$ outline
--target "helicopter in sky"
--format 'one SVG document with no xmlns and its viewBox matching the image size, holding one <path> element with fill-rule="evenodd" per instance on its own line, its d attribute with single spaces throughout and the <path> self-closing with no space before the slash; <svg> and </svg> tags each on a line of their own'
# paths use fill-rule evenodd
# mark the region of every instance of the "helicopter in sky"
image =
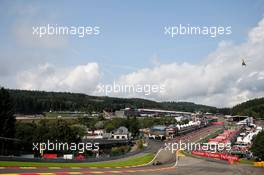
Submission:
<svg viewBox="0 0 264 175">
<path fill-rule="evenodd" d="M 242 59 L 242 67 L 246 67 L 245 59 Z"/>
</svg>

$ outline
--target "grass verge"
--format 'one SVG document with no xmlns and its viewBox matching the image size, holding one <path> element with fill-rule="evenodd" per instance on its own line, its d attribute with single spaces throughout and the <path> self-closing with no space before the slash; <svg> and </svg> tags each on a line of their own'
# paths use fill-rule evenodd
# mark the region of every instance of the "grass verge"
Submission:
<svg viewBox="0 0 264 175">
<path fill-rule="evenodd" d="M 145 155 L 137 157 L 133 157 L 133 158 L 122 161 L 112 161 L 102 162 L 82 163 L 54 163 L 34 162 L 29 162 L 9 161 L 0 161 L 0 167 L 8 166 L 12 166 L 29 167 L 108 167 L 127 166 L 132 166 L 145 164 L 151 161 L 154 157 L 154 155 L 152 154 L 145 154 Z"/>
<path fill-rule="evenodd" d="M 254 165 L 254 160 L 240 159 L 239 163 L 240 161 L 240 163 L 245 164 Z"/>
</svg>

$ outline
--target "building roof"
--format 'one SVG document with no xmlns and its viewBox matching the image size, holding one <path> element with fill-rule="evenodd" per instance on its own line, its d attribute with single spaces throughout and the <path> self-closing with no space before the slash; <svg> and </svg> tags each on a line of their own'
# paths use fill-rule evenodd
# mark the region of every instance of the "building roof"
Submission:
<svg viewBox="0 0 264 175">
<path fill-rule="evenodd" d="M 187 114 L 191 115 L 193 113 L 189 112 L 175 111 L 164 110 L 156 109 L 149 109 L 141 108 L 137 110 L 140 112 L 145 112 L 143 111 L 148 112 L 152 112 L 167 113 L 182 114 Z"/>
<path fill-rule="evenodd" d="M 166 130 L 166 126 L 162 125 L 156 125 L 152 127 L 151 130 L 154 131 L 154 130 L 157 131 L 162 131 Z"/>
<path fill-rule="evenodd" d="M 127 128 L 123 126 L 120 127 L 116 130 L 115 130 L 114 134 L 128 134 L 129 133 Z"/>
</svg>

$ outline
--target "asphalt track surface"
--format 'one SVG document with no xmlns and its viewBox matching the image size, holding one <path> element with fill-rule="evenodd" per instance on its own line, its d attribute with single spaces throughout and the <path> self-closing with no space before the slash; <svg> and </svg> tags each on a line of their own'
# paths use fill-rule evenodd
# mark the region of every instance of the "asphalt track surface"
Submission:
<svg viewBox="0 0 264 175">
<path fill-rule="evenodd" d="M 175 165 L 175 158 L 173 161 L 171 158 L 166 162 L 159 166 L 154 166 L 151 164 L 146 166 L 132 167 L 102 167 L 104 168 L 96 167 L 85 168 L 71 167 L 66 168 L 58 167 L 0 167 L 0 174 L 13 175 L 17 175 L 21 174 L 28 175 L 46 175 L 81 174 L 142 174 L 173 175 L 175 174 L 180 175 L 203 175 L 207 174 L 214 175 L 264 175 L 264 168 L 258 168 L 251 165 L 237 164 L 239 165 L 229 165 L 224 161 L 212 161 L 212 160 L 188 157 L 180 157 L 176 167 Z M 220 128 L 216 126 L 211 126 L 176 138 L 168 142 L 178 142 L 179 140 L 186 141 L 191 141 L 193 142 L 198 140 L 202 137 L 204 137 Z M 159 157 L 158 155 L 155 161 L 160 160 L 164 161 L 164 158 L 168 157 L 169 152 L 161 151 Z"/>
</svg>

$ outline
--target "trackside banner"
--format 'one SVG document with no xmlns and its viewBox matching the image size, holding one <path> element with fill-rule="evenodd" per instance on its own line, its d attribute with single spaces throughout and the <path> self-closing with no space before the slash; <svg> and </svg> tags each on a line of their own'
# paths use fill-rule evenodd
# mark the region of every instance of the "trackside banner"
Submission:
<svg viewBox="0 0 264 175">
<path fill-rule="evenodd" d="M 232 155 L 228 154 L 216 153 L 206 152 L 196 151 L 192 151 L 193 156 L 194 155 L 206 157 L 211 158 L 215 158 L 217 159 L 230 161 L 231 160 L 235 161 L 239 161 L 239 157 L 237 156 Z"/>
</svg>

